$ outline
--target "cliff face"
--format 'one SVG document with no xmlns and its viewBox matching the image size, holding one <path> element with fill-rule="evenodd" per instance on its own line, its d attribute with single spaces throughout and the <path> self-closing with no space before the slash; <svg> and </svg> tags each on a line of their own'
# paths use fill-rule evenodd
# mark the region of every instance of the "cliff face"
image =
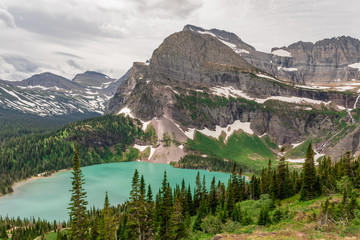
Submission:
<svg viewBox="0 0 360 240">
<path fill-rule="evenodd" d="M 190 31 L 182 31 L 169 36 L 154 52 L 149 64 L 143 63 L 134 63 L 127 77 L 120 85 L 115 95 L 111 100 L 106 113 L 111 114 L 124 113 L 138 118 L 144 122 L 150 121 L 155 127 L 161 142 L 164 132 L 174 133 L 181 144 L 186 142 L 189 135 L 185 136 L 186 131 L 207 129 L 215 131 L 218 127 L 225 127 L 239 120 L 243 123 L 248 123 L 252 132 L 258 136 L 266 134 L 278 144 L 291 144 L 306 140 L 310 137 L 320 139 L 316 145 L 319 149 L 323 145 L 322 152 L 328 151 L 333 156 L 343 152 L 337 144 L 328 139 L 329 134 L 337 134 L 339 125 L 342 121 L 352 123 L 353 117 L 341 109 L 352 108 L 357 98 L 356 94 L 331 91 L 326 91 L 296 87 L 291 82 L 281 81 L 250 64 L 229 46 L 210 34 L 201 34 Z M 163 148 L 149 160 L 159 162 L 167 162 L 169 157 Z M 348 135 L 348 141 L 353 141 L 355 134 L 351 128 L 342 133 L 344 140 Z M 360 144 L 355 142 L 349 148 L 356 152 Z M 176 157 L 183 156 L 183 150 L 176 149 Z M 292 58 L 278 56 L 279 60 Z"/>
<path fill-rule="evenodd" d="M 321 40 L 315 43 L 305 42 L 299 42 L 292 44 L 287 47 L 277 48 L 273 48 L 270 53 L 266 53 L 257 51 L 251 46 L 245 43 L 239 38 L 235 34 L 215 29 L 207 30 L 193 26 L 189 25 L 184 27 L 184 31 L 190 31 L 200 33 L 206 33 L 211 34 L 219 39 L 235 45 L 234 50 L 238 52 L 245 60 L 256 67 L 281 79 L 303 84 L 318 83 L 327 83 L 349 81 L 354 80 L 360 80 L 360 72 L 355 63 L 360 63 L 360 40 L 349 37 L 341 37 Z"/>
</svg>

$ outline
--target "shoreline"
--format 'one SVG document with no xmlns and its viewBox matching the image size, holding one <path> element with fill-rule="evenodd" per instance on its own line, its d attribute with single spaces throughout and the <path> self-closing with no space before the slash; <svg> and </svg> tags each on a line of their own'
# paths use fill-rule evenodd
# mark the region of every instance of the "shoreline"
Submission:
<svg viewBox="0 0 360 240">
<path fill-rule="evenodd" d="M 68 171 L 72 169 L 72 168 L 68 169 L 62 169 L 54 172 L 50 174 L 45 176 L 46 175 L 38 174 L 37 176 L 33 176 L 26 179 L 21 180 L 16 182 L 12 185 L 11 186 L 13 190 L 13 192 L 8 193 L 0 195 L 0 198 L 10 194 L 12 194 L 16 193 L 17 189 L 21 187 L 21 186 L 25 184 L 33 181 L 38 179 L 50 177 L 54 175 L 55 174 L 62 172 Z"/>
</svg>

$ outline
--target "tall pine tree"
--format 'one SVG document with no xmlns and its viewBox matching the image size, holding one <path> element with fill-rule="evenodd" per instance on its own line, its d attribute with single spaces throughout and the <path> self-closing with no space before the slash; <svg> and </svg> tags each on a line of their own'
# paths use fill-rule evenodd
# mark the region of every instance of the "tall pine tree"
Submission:
<svg viewBox="0 0 360 240">
<path fill-rule="evenodd" d="M 70 210 L 69 214 L 70 216 L 71 226 L 70 233 L 71 239 L 78 239 L 76 240 L 88 239 L 88 235 L 89 229 L 88 219 L 86 207 L 87 203 L 86 198 L 86 193 L 83 187 L 85 182 L 84 180 L 82 171 L 80 167 L 80 161 L 78 155 L 78 148 L 76 144 L 75 149 L 75 153 L 73 162 L 72 183 L 71 196 L 70 205 L 68 209 Z"/>
<path fill-rule="evenodd" d="M 303 178 L 302 187 L 300 193 L 300 200 L 303 201 L 310 200 L 318 196 L 319 194 L 317 187 L 316 177 L 316 172 L 314 164 L 314 152 L 310 142 L 310 144 L 307 150 L 306 157 L 305 161 L 303 165 Z"/>
</svg>

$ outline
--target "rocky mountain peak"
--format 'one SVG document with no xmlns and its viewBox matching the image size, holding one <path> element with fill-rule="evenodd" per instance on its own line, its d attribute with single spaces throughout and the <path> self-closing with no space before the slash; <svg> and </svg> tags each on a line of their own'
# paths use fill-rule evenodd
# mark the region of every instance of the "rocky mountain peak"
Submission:
<svg viewBox="0 0 360 240">
<path fill-rule="evenodd" d="M 256 49 L 252 46 L 244 42 L 234 33 L 226 31 L 213 28 L 213 29 L 208 30 L 192 25 L 187 24 L 189 25 L 184 26 L 183 31 L 198 32 L 196 33 L 207 34 L 205 33 L 212 35 L 220 40 L 230 43 L 235 44 L 239 49 L 243 49 L 248 51 L 250 50 L 254 50 Z"/>
<path fill-rule="evenodd" d="M 27 79 L 20 81 L 12 82 L 12 85 L 27 87 L 33 87 L 54 88 L 60 88 L 66 90 L 71 90 L 78 89 L 81 87 L 77 84 L 72 82 L 68 79 L 58 75 L 49 72 L 45 72 L 43 73 L 37 74 Z"/>
<path fill-rule="evenodd" d="M 115 80 L 108 77 L 108 76 L 102 73 L 97 72 L 93 71 L 86 71 L 86 72 L 78 74 L 74 77 L 72 81 L 84 87 L 100 87 L 104 84 L 109 84 Z"/>
<path fill-rule="evenodd" d="M 150 73 L 154 75 L 170 75 L 178 80 L 185 81 L 194 81 L 196 82 L 209 81 L 209 75 L 215 70 L 228 70 L 231 68 L 235 68 L 240 71 L 249 72 L 255 71 L 256 69 L 230 48 L 216 38 L 208 34 L 198 34 L 197 32 L 183 31 L 171 35 L 165 39 L 163 43 L 154 51 L 150 63 Z"/>
</svg>

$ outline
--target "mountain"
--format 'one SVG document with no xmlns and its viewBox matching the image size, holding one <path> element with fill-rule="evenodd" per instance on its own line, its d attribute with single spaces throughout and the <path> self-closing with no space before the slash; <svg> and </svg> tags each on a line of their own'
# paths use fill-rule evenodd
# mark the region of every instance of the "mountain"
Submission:
<svg viewBox="0 0 360 240">
<path fill-rule="evenodd" d="M 45 73 L 38 74 L 31 77 L 27 79 L 21 81 L 9 82 L 10 84 L 14 85 L 23 89 L 37 89 L 41 90 L 60 91 L 72 91 L 77 90 L 79 91 L 82 87 L 78 84 L 71 81 L 63 77 L 49 72 L 45 72 Z"/>
<path fill-rule="evenodd" d="M 352 92 L 335 91 L 318 87 L 300 86 L 273 76 L 254 64 L 250 64 L 244 56 L 246 51 L 255 51 L 252 47 L 244 43 L 233 34 L 215 30 L 206 31 L 190 29 L 187 25 L 183 31 L 172 34 L 154 51 L 149 63 L 134 63 L 127 78 L 120 84 L 105 113 L 110 114 L 123 114 L 140 119 L 145 127 L 153 126 L 160 141 L 150 146 L 151 152 L 148 160 L 152 162 L 165 162 L 177 161 L 183 156 L 193 153 L 216 156 L 236 161 L 256 170 L 263 168 L 264 160 L 276 158 L 281 148 L 285 147 L 287 156 L 303 157 L 305 153 L 303 149 L 312 141 L 317 151 L 317 158 L 327 153 L 336 158 L 346 150 L 357 153 L 360 148 L 357 135 L 360 134 L 359 119 L 357 112 L 358 95 Z M 214 33 L 223 34 L 221 39 Z M 238 47 L 234 47 L 234 42 L 239 43 Z M 358 88 L 354 84 L 354 91 Z"/>
<path fill-rule="evenodd" d="M 116 90 L 122 79 L 117 80 L 110 78 L 104 74 L 90 71 L 81 74 L 77 74 L 72 81 L 61 76 L 53 74 L 48 72 L 35 75 L 27 79 L 20 81 L 0 81 L 0 108 L 28 114 L 34 114 L 40 116 L 63 116 L 75 114 L 83 114 L 84 116 L 102 114 L 107 104 L 108 100 L 112 97 Z"/>
<path fill-rule="evenodd" d="M 287 47 L 273 48 L 270 53 L 256 51 L 255 48 L 245 43 L 233 33 L 215 29 L 207 30 L 190 25 L 186 25 L 183 30 L 205 34 L 210 34 L 222 41 L 229 46 L 236 52 L 240 54 L 244 59 L 253 65 L 281 79 L 291 81 L 295 83 L 306 84 L 325 84 L 343 82 L 355 80 L 360 80 L 360 40 L 353 38 L 344 36 L 335 38 L 321 40 L 315 43 L 307 42 L 299 42 L 292 44 Z"/>
</svg>

